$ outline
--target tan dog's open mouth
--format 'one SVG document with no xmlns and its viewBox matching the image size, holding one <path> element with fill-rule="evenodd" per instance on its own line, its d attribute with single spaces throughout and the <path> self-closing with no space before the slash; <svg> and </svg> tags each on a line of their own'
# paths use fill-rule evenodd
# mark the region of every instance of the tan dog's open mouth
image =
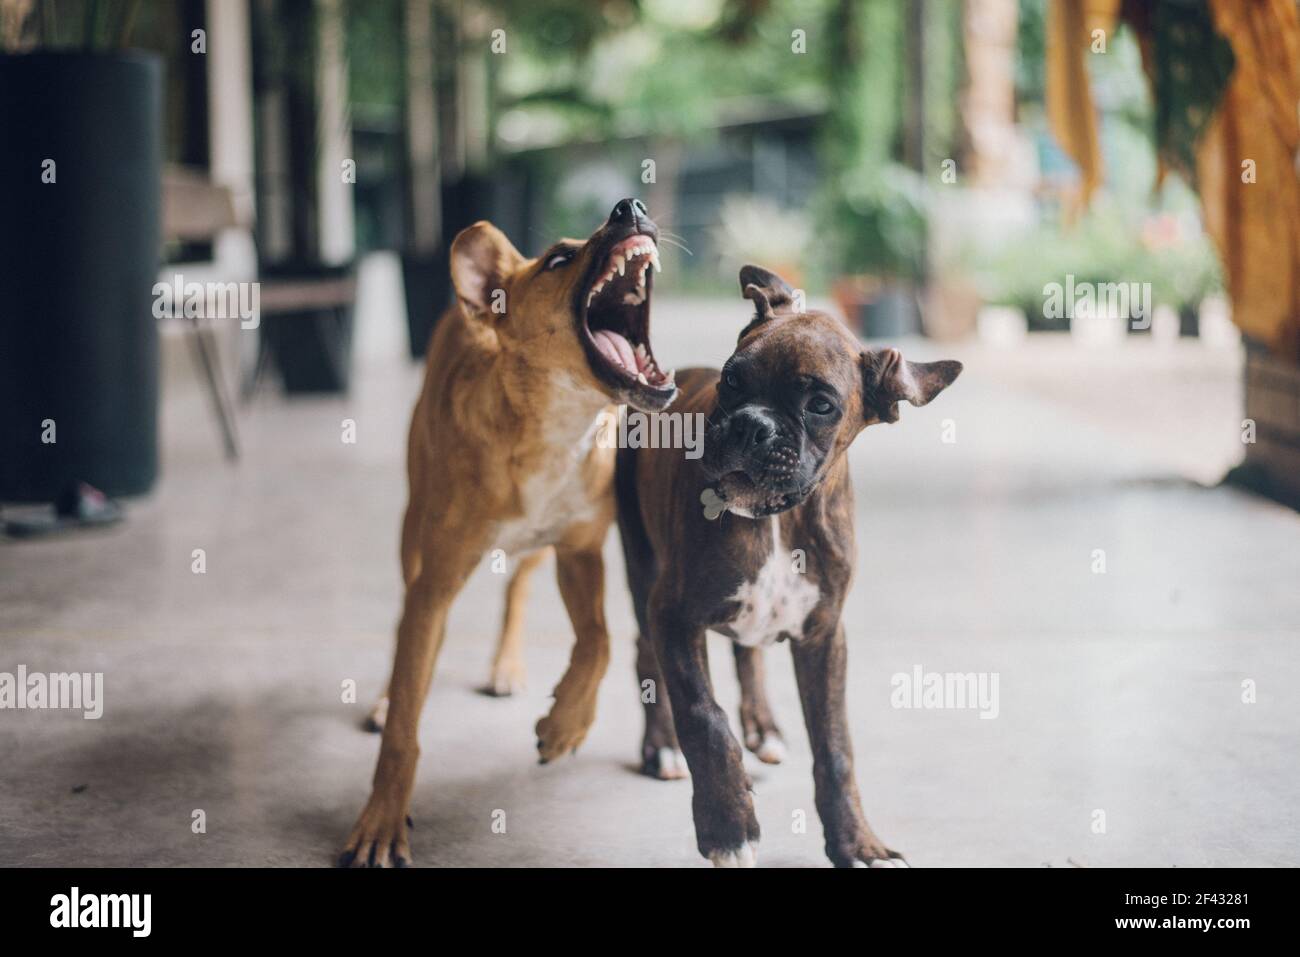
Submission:
<svg viewBox="0 0 1300 957">
<path fill-rule="evenodd" d="M 596 375 L 614 388 L 620 399 L 645 411 L 657 411 L 667 406 L 676 394 L 673 371 L 662 371 L 655 358 L 649 340 L 649 311 L 654 272 L 660 269 L 657 247 L 650 235 L 635 233 L 614 244 L 602 263 L 593 269 L 591 278 L 581 293 L 578 308 L 588 358 Z"/>
</svg>

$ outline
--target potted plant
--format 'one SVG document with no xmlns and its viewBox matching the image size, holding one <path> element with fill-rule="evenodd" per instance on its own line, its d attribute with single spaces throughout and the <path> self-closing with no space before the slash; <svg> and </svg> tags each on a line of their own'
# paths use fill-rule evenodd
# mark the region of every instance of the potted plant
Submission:
<svg viewBox="0 0 1300 957">
<path fill-rule="evenodd" d="M 840 276 L 832 290 L 848 322 L 868 338 L 896 338 L 920 330 L 918 288 L 924 277 L 927 235 L 927 210 L 923 181 L 918 173 L 900 164 L 887 163 L 876 169 L 854 169 L 840 178 L 840 196 L 830 212 L 833 240 L 832 257 Z"/>
<path fill-rule="evenodd" d="M 1150 228 L 1144 230 L 1143 243 L 1153 276 L 1154 296 L 1160 302 L 1174 308 L 1179 318 L 1180 336 L 1193 337 L 1200 335 L 1200 307 L 1206 298 L 1223 290 L 1222 272 L 1217 255 L 1208 237 L 1200 231 L 1189 236 L 1184 229 L 1167 227 L 1162 229 Z"/>
<path fill-rule="evenodd" d="M 159 56 L 128 48 L 138 2 L 112 6 L 89 2 L 83 18 L 55 17 L 54 4 L 9 4 L 0 59 L 0 125 L 6 139 L 0 159 L 0 389 L 0 501 L 52 501 L 75 481 L 90 483 L 109 495 L 136 495 L 150 490 L 157 476 L 158 332 L 151 306 L 160 261 L 162 133 L 162 65 Z"/>
</svg>

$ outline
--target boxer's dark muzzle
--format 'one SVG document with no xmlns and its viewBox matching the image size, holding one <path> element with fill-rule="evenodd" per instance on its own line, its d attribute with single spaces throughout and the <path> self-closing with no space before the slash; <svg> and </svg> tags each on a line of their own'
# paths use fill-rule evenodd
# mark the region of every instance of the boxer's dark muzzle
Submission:
<svg viewBox="0 0 1300 957">
<path fill-rule="evenodd" d="M 730 505 L 758 516 L 775 514 L 798 505 L 808 497 L 816 486 L 822 462 L 806 441 L 802 430 L 768 407 L 758 404 L 748 404 L 731 411 L 718 410 L 705 434 L 702 467 L 705 475 L 715 486 L 719 495 Z"/>
</svg>

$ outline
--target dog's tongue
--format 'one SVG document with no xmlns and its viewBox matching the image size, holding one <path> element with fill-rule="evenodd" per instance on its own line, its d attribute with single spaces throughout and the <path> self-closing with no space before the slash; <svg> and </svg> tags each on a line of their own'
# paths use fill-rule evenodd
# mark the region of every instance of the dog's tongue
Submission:
<svg viewBox="0 0 1300 957">
<path fill-rule="evenodd" d="M 638 369 L 634 352 L 626 338 L 620 334 L 611 330 L 602 329 L 593 333 L 593 338 L 601 354 L 612 363 L 634 372 Z"/>
</svg>

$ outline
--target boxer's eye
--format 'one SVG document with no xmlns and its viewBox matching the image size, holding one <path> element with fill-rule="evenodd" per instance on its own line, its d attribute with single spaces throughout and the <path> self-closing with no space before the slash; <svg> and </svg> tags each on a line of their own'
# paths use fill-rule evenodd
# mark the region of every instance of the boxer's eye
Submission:
<svg viewBox="0 0 1300 957">
<path fill-rule="evenodd" d="M 724 376 L 724 381 L 728 388 L 735 389 L 739 389 L 739 379 L 733 372 L 727 372 Z"/>
<path fill-rule="evenodd" d="M 549 271 L 560 267 L 566 265 L 572 261 L 575 255 L 573 251 L 563 251 L 550 256 L 544 264 L 544 270 Z"/>
<path fill-rule="evenodd" d="M 823 396 L 813 396 L 807 404 L 807 409 L 811 412 L 818 415 L 825 415 L 831 413 L 834 409 L 834 404 L 828 399 Z"/>
</svg>

